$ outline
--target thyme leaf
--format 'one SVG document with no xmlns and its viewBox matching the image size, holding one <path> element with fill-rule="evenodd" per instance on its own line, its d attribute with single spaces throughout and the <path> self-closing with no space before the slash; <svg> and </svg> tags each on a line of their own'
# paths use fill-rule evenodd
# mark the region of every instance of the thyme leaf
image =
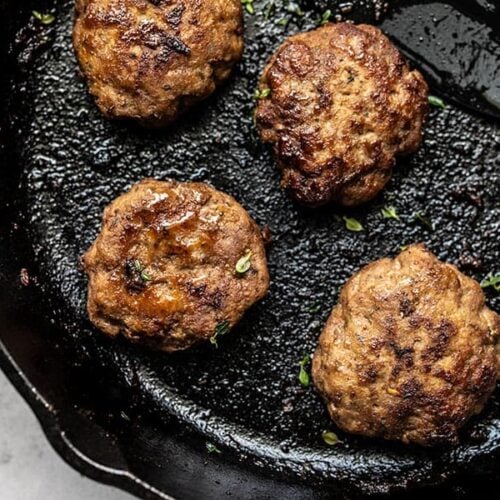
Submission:
<svg viewBox="0 0 500 500">
<path fill-rule="evenodd" d="M 323 441 L 328 445 L 331 446 L 335 445 L 341 442 L 342 442 L 334 432 L 330 431 L 323 431 L 322 434 Z"/>
<path fill-rule="evenodd" d="M 346 229 L 353 232 L 360 232 L 364 230 L 363 226 L 357 219 L 349 217 L 343 216 L 342 218 L 345 224 Z"/>
<path fill-rule="evenodd" d="M 218 337 L 222 336 L 229 332 L 230 328 L 230 324 L 228 320 L 223 320 L 218 323 L 215 329 L 214 333 L 210 339 L 210 343 L 215 346 L 218 347 Z"/>
<path fill-rule="evenodd" d="M 445 109 L 447 107 L 446 106 L 443 100 L 436 96 L 430 95 L 429 94 L 428 99 L 429 104 L 433 106 L 441 109 Z"/>
<path fill-rule="evenodd" d="M 299 363 L 300 369 L 298 377 L 300 384 L 305 387 L 309 386 L 310 382 L 310 377 L 307 371 L 306 372 L 306 367 L 310 362 L 310 357 L 307 353 Z"/>
<path fill-rule="evenodd" d="M 400 220 L 399 216 L 395 207 L 393 206 L 386 206 L 380 209 L 383 217 L 389 219 L 391 219 Z"/>
<path fill-rule="evenodd" d="M 48 25 L 53 23 L 55 19 L 55 15 L 48 13 L 41 13 L 35 10 L 31 12 L 33 16 L 34 17 L 41 23 L 45 25 Z"/>
</svg>

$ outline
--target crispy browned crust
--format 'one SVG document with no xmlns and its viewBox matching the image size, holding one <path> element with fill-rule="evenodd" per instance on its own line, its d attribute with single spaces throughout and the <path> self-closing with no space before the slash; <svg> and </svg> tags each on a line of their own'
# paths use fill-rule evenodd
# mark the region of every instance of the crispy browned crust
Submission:
<svg viewBox="0 0 500 500">
<path fill-rule="evenodd" d="M 240 59 L 243 51 L 243 34 L 242 13 L 240 0 L 172 0 L 155 2 L 147 0 L 77 0 L 73 38 L 73 42 L 78 61 L 87 79 L 90 91 L 101 111 L 108 117 L 135 119 L 148 126 L 160 126 L 170 122 L 196 102 L 209 96 L 220 83 L 227 79 L 234 63 Z"/>
<path fill-rule="evenodd" d="M 428 446 L 456 442 L 458 429 L 474 414 L 479 413 L 494 389 L 500 369 L 494 348 L 500 334 L 500 317 L 485 306 L 484 295 L 478 283 L 462 274 L 455 266 L 442 263 L 422 245 L 412 245 L 394 259 L 381 259 L 366 266 L 353 276 L 343 288 L 338 305 L 334 308 L 322 333 L 313 360 L 312 373 L 315 384 L 325 400 L 331 417 L 338 426 L 348 432 Z"/>
<path fill-rule="evenodd" d="M 105 333 L 111 336 L 123 335 L 133 341 L 144 343 L 165 351 L 184 349 L 195 343 L 212 337 L 219 323 L 227 321 L 231 327 L 237 323 L 248 308 L 267 293 L 269 281 L 265 251 L 260 230 L 244 209 L 230 196 L 201 183 L 185 183 L 144 180 L 115 200 L 105 209 L 101 233 L 82 259 L 89 278 L 88 309 L 90 320 Z M 236 262 L 250 250 L 252 252 L 250 269 L 244 275 L 238 275 L 235 270 Z M 149 278 L 144 281 L 137 267 Z"/>
<path fill-rule="evenodd" d="M 259 100 L 256 112 L 256 120 L 263 141 L 273 144 L 278 166 L 282 172 L 282 183 L 297 201 L 312 206 L 334 202 L 346 205 L 357 205 L 373 198 L 389 181 L 396 156 L 416 151 L 421 141 L 421 128 L 427 112 L 427 85 L 419 71 L 411 71 L 405 59 L 379 29 L 371 25 L 328 24 L 313 31 L 292 36 L 281 45 L 264 70 L 260 83 L 260 89 L 271 89 L 268 98 Z"/>
</svg>

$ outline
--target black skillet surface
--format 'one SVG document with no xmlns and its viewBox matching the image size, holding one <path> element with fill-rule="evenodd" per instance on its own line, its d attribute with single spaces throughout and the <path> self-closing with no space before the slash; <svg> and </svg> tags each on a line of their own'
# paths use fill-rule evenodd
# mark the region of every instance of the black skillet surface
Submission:
<svg viewBox="0 0 500 500">
<path fill-rule="evenodd" d="M 312 27 L 321 14 L 303 2 L 304 15 L 289 2 L 275 1 L 276 9 L 265 20 L 265 2 L 254 1 L 257 16 L 246 16 L 246 56 L 228 85 L 168 130 L 154 132 L 103 120 L 87 94 L 71 51 L 71 1 L 58 4 L 55 23 L 46 27 L 30 18 L 30 8 L 2 2 L 2 50 L 11 47 L 3 62 L 1 150 L 0 221 L 0 360 L 4 369 L 37 413 L 53 445 L 70 463 L 92 477 L 120 486 L 146 498 L 220 498 L 226 494 L 241 498 L 314 498 L 394 492 L 419 494 L 424 489 L 439 487 L 442 495 L 475 493 L 491 499 L 500 479 L 500 404 L 498 391 L 483 413 L 464 429 L 460 445 L 451 449 L 425 450 L 339 434 L 343 442 L 330 448 L 321 440 L 321 431 L 334 428 L 312 387 L 302 388 L 298 382 L 298 361 L 313 350 L 319 333 L 344 281 L 361 266 L 377 258 L 397 253 L 401 245 L 422 240 L 441 258 L 459 265 L 466 273 L 479 279 L 490 271 L 498 271 L 500 248 L 500 130 L 495 122 L 495 83 L 484 75 L 498 54 L 498 32 L 486 23 L 497 11 L 486 14 L 487 2 L 473 2 L 483 16 L 466 9 L 425 2 L 396 10 L 381 24 L 417 63 L 428 52 L 434 70 L 451 62 L 461 47 L 439 51 L 420 40 L 420 28 L 427 23 L 428 36 L 442 45 L 440 23 L 459 19 L 457 32 L 470 34 L 476 22 L 485 26 L 476 36 L 489 38 L 473 55 L 485 64 L 468 65 L 469 83 L 460 78 L 463 65 L 427 76 L 455 99 L 486 113 L 486 118 L 455 105 L 431 112 L 423 146 L 414 157 L 400 161 L 391 183 L 377 200 L 346 215 L 358 217 L 366 231 L 349 233 L 338 219 L 338 209 L 301 210 L 280 191 L 270 151 L 259 143 L 252 127 L 252 93 L 264 61 L 287 34 Z M 208 345 L 175 355 L 158 354 L 106 339 L 85 319 L 85 279 L 79 268 L 79 257 L 98 233 L 103 206 L 143 177 L 205 181 L 235 196 L 262 225 L 269 224 L 274 239 L 268 256 L 272 281 L 269 296 L 249 312 L 239 326 L 215 347 Z M 361 2 L 352 9 L 335 3 L 333 14 L 355 19 L 383 16 L 383 2 Z M 383 219 L 379 208 L 385 204 L 396 205 L 401 221 Z M 413 219 L 416 211 L 433 221 L 434 231 Z M 500 312 L 500 298 L 488 292 L 489 306 Z M 416 23 L 405 18 L 405 8 L 419 9 Z M 206 442 L 216 444 L 222 453 L 207 453 Z M 448 45 L 458 38 L 446 27 Z"/>
</svg>

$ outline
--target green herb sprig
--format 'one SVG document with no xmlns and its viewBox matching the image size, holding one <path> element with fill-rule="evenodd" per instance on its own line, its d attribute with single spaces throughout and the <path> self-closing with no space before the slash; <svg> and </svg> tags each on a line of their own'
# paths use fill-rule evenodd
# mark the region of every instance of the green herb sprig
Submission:
<svg viewBox="0 0 500 500">
<path fill-rule="evenodd" d="M 494 274 L 490 272 L 481 282 L 480 285 L 483 289 L 486 288 L 491 288 L 497 292 L 500 292 L 500 273 L 498 273 Z"/>
<path fill-rule="evenodd" d="M 342 442 L 334 432 L 326 430 L 322 432 L 322 438 L 326 445 L 333 446 L 337 444 Z"/>
<path fill-rule="evenodd" d="M 305 14 L 305 12 L 294 2 L 287 4 L 286 9 L 290 13 L 299 17 L 303 17 Z"/>
<path fill-rule="evenodd" d="M 264 19 L 267 20 L 274 15 L 275 9 L 276 7 L 273 1 L 272 1 L 270 2 L 269 2 L 264 10 Z"/>
<path fill-rule="evenodd" d="M 271 92 L 271 89 L 269 88 L 263 88 L 262 90 L 258 89 L 256 89 L 256 90 L 253 97 L 257 100 L 260 100 L 268 98 Z"/>
<path fill-rule="evenodd" d="M 145 271 L 143 266 L 139 260 L 135 260 L 133 264 L 136 271 L 140 273 L 140 275 L 141 279 L 145 282 L 151 281 L 152 279 L 151 275 Z"/>
<path fill-rule="evenodd" d="M 252 252 L 249 250 L 247 250 L 246 254 L 238 260 L 238 261 L 235 266 L 235 270 L 238 275 L 242 275 L 246 273 L 250 268 L 251 266 L 251 262 Z"/>
<path fill-rule="evenodd" d="M 33 17 L 39 21 L 41 23 L 45 25 L 49 25 L 53 23 L 55 19 L 55 15 L 48 13 L 40 13 L 39 11 L 34 10 L 32 13 Z"/>
<path fill-rule="evenodd" d="M 356 219 L 351 217 L 343 216 L 342 219 L 344 221 L 346 229 L 353 232 L 359 232 L 364 231 L 364 228 L 362 224 Z"/>
<path fill-rule="evenodd" d="M 332 15 L 332 11 L 329 9 L 328 9 L 324 11 L 319 21 L 318 20 L 318 25 L 324 25 L 328 23 L 329 22 Z"/>
<path fill-rule="evenodd" d="M 400 220 L 399 216 L 395 207 L 393 206 L 386 206 L 381 208 L 381 213 L 383 217 L 383 218 L 390 219 Z"/>
<path fill-rule="evenodd" d="M 219 322 L 216 327 L 214 333 L 210 339 L 210 343 L 215 346 L 218 347 L 218 337 L 222 336 L 228 333 L 230 329 L 230 324 L 228 320 L 224 320 L 220 322 Z"/>
<path fill-rule="evenodd" d="M 441 109 L 445 109 L 446 107 L 445 103 L 444 102 L 441 98 L 438 97 L 433 95 L 429 95 L 428 98 L 428 100 L 429 104 L 433 106 Z"/>
<path fill-rule="evenodd" d="M 247 12 L 252 15 L 255 14 L 255 9 L 253 3 L 254 0 L 241 0 L 241 2 Z"/>
<path fill-rule="evenodd" d="M 298 377 L 300 384 L 304 387 L 308 387 L 310 384 L 310 378 L 309 374 L 306 369 L 307 366 L 310 362 L 310 357 L 307 353 L 299 363 L 300 369 Z"/>
<path fill-rule="evenodd" d="M 206 442 L 206 448 L 208 452 L 208 453 L 212 453 L 221 454 L 221 450 L 219 449 L 213 444 L 209 442 Z"/>
<path fill-rule="evenodd" d="M 430 218 L 425 215 L 419 212 L 415 212 L 413 215 L 414 221 L 418 222 L 419 223 L 427 229 L 431 231 L 435 230 L 434 229 L 434 224 Z"/>
</svg>

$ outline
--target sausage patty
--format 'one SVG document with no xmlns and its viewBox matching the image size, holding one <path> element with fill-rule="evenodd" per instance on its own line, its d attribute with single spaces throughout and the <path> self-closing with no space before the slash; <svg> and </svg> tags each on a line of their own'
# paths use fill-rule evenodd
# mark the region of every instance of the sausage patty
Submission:
<svg viewBox="0 0 500 500">
<path fill-rule="evenodd" d="M 174 351 L 186 348 L 197 342 L 225 334 L 242 316 L 247 309 L 266 294 L 269 281 L 264 245 L 259 228 L 246 211 L 232 197 L 204 184 L 169 181 L 144 180 L 137 184 L 128 192 L 114 200 L 105 210 L 101 232 L 83 258 L 84 267 L 89 279 L 87 306 L 90 320 L 106 334 L 114 337 L 121 334 L 133 341 L 147 344 L 165 351 Z"/>
<path fill-rule="evenodd" d="M 379 29 L 372 26 L 339 23 L 326 25 L 310 32 L 291 36 L 279 48 L 265 68 L 260 82 L 256 119 L 263 141 L 273 144 L 278 166 L 282 173 L 282 184 L 298 202 L 311 206 L 317 206 L 332 202 L 348 206 L 357 205 L 373 198 L 389 181 L 396 156 L 416 151 L 421 141 L 423 122 L 427 112 L 427 85 L 419 71 L 411 71 L 405 59 Z"/>
<path fill-rule="evenodd" d="M 485 306 L 485 298 L 478 283 L 462 274 L 455 266 L 441 262 L 422 245 L 412 245 L 394 259 L 385 258 L 369 264 L 353 276 L 343 288 L 338 305 L 334 308 L 322 333 L 313 360 L 312 374 L 316 386 L 326 402 L 329 413 L 336 424 L 347 432 L 429 446 L 456 442 L 458 429 L 473 415 L 479 413 L 494 389 L 500 368 L 494 349 L 500 333 L 500 317 Z"/>
<path fill-rule="evenodd" d="M 160 126 L 170 122 L 194 103 L 210 95 L 220 83 L 228 77 L 232 67 L 241 57 L 243 49 L 242 13 L 240 0 L 172 0 L 166 1 L 144 0 L 77 0 L 73 39 L 76 55 L 100 110 L 108 117 L 135 119 L 148 126 Z"/>
</svg>

